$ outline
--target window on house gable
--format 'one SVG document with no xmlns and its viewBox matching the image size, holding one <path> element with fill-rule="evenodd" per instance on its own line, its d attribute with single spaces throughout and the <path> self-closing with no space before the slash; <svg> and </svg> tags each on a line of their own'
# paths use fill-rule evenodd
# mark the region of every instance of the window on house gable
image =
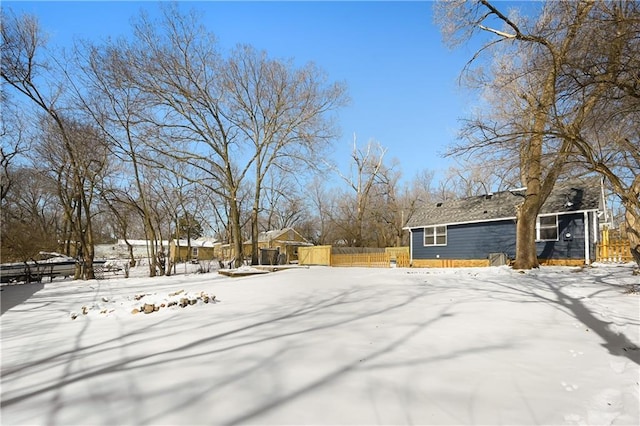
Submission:
<svg viewBox="0 0 640 426">
<path fill-rule="evenodd" d="M 424 246 L 438 246 L 447 244 L 447 226 L 434 226 L 432 227 L 424 227 Z"/>
<path fill-rule="evenodd" d="M 556 214 L 552 216 L 538 216 L 536 223 L 536 239 L 539 241 L 558 241 L 558 218 Z"/>
</svg>

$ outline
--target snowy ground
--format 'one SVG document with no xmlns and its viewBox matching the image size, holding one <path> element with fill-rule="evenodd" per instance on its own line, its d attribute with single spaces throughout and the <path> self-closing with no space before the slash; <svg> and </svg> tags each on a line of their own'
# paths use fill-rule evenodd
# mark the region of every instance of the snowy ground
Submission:
<svg viewBox="0 0 640 426">
<path fill-rule="evenodd" d="M 244 278 L 228 278 L 213 273 L 151 278 L 113 278 L 83 282 L 63 281 L 2 287 L 1 346 L 1 424 L 67 425 L 196 424 L 640 424 L 640 295 L 624 293 L 639 278 L 631 275 L 631 266 L 599 266 L 587 269 L 553 267 L 522 273 L 505 268 L 431 269 L 303 268 Z M 131 313 L 145 301 L 165 306 L 150 314 Z M 179 297 L 196 299 L 194 304 L 168 306 Z M 217 303 L 196 300 L 202 294 L 215 295 Z"/>
</svg>

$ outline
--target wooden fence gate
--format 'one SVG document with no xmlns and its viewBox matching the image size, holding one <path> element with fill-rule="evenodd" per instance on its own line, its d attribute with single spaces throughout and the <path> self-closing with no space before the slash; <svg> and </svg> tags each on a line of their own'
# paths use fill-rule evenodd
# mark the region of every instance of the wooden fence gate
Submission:
<svg viewBox="0 0 640 426">
<path fill-rule="evenodd" d="M 629 240 L 616 239 L 618 240 L 609 240 L 598 243 L 597 247 L 596 262 L 629 262 L 633 260 L 631 253 L 630 244 Z"/>
<path fill-rule="evenodd" d="M 631 252 L 629 239 L 611 238 L 611 230 L 606 227 L 601 231 L 601 241 L 597 244 L 596 259 L 597 262 L 628 262 L 633 260 Z"/>
</svg>

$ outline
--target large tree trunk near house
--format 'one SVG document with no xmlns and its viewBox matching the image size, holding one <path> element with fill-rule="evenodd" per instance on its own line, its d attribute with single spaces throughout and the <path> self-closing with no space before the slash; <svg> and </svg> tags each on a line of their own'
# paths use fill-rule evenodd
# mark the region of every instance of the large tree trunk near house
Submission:
<svg viewBox="0 0 640 426">
<path fill-rule="evenodd" d="M 536 238 L 536 220 L 539 209 L 537 199 L 533 197 L 528 197 L 518 210 L 516 229 L 516 258 L 512 268 L 517 269 L 530 269 L 539 267 L 535 242 Z"/>
<path fill-rule="evenodd" d="M 623 204 L 626 209 L 625 216 L 627 233 L 630 244 L 631 254 L 638 267 L 640 267 L 640 200 L 639 196 L 640 192 L 640 176 L 636 176 L 628 191 L 629 195 Z"/>
<path fill-rule="evenodd" d="M 637 204 L 629 203 L 625 205 L 626 209 L 625 215 L 627 235 L 630 243 L 631 255 L 636 263 L 640 268 L 640 208 Z"/>
</svg>

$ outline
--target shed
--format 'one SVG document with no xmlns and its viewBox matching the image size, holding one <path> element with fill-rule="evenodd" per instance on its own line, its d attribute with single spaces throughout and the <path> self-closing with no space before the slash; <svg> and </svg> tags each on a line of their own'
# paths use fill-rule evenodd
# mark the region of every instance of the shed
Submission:
<svg viewBox="0 0 640 426">
<path fill-rule="evenodd" d="M 300 233 L 293 228 L 286 228 L 284 229 L 267 231 L 259 233 L 258 242 L 258 246 L 259 250 L 264 249 L 270 249 L 277 250 L 284 263 L 296 263 L 298 260 L 298 247 L 313 246 Z M 244 241 L 244 252 L 245 256 L 251 256 L 252 240 Z"/>
</svg>

